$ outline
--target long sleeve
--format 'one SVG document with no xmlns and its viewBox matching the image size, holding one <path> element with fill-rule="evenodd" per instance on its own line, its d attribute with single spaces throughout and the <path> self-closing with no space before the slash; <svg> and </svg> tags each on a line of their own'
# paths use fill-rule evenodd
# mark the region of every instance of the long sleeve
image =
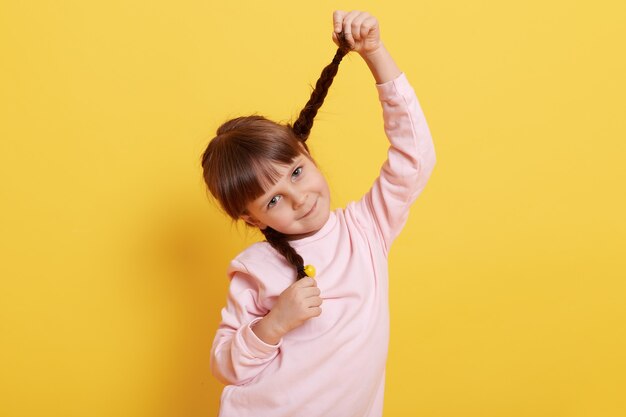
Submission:
<svg viewBox="0 0 626 417">
<path fill-rule="evenodd" d="M 376 85 L 383 110 L 384 129 L 390 143 L 387 159 L 380 170 L 380 174 L 369 191 L 358 204 L 363 214 L 372 221 L 387 253 L 391 244 L 406 222 L 410 206 L 423 190 L 434 168 L 436 161 L 435 152 L 429 128 L 418 100 L 404 73 L 395 79 L 385 83 Z"/>
<path fill-rule="evenodd" d="M 257 337 L 251 327 L 265 315 L 268 311 L 259 306 L 258 300 L 259 296 L 258 284 L 251 275 L 241 270 L 241 265 L 233 260 L 229 269 L 229 275 L 231 279 L 227 305 L 222 310 L 222 319 L 215 337 L 211 351 L 211 370 L 216 377 L 225 384 L 240 385 L 248 382 L 262 371 L 278 354 L 282 340 L 276 345 L 268 345 Z"/>
</svg>

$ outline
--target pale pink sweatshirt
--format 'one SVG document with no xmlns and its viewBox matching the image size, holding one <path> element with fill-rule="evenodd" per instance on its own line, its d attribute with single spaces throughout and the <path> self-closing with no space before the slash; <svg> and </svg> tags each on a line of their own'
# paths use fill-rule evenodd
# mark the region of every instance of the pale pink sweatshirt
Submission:
<svg viewBox="0 0 626 417">
<path fill-rule="evenodd" d="M 234 259 L 228 269 L 230 284 L 227 306 L 222 310 L 222 321 L 215 337 L 211 353 L 211 365 L 214 375 L 225 384 L 221 399 L 220 416 L 281 417 L 358 417 L 382 415 L 386 363 L 389 334 L 387 255 L 391 244 L 406 222 L 410 206 L 424 188 L 435 164 L 435 152 L 427 123 L 413 89 L 403 73 L 394 80 L 376 85 L 383 110 L 385 132 L 390 142 L 388 157 L 372 187 L 361 199 L 331 213 L 328 222 L 314 235 L 290 242 L 307 263 L 314 265 L 317 271 L 316 277 L 323 301 L 321 316 L 313 318 L 284 336 L 278 345 L 268 345 L 257 337 L 249 326 L 269 312 L 282 292 L 295 281 L 294 268 L 266 242 L 253 244 Z"/>
</svg>

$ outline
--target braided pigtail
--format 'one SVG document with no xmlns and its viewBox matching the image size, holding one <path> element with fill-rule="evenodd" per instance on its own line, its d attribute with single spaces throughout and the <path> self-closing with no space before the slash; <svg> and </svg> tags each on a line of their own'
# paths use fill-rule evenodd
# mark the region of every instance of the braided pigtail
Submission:
<svg viewBox="0 0 626 417">
<path fill-rule="evenodd" d="M 351 49 L 345 37 L 343 32 L 338 35 L 340 45 L 331 63 L 324 68 L 318 80 L 309 100 L 301 111 L 297 120 L 290 127 L 301 142 L 305 142 L 307 140 L 313 125 L 313 122 L 318 110 L 322 105 L 336 74 L 337 74 L 339 65 L 343 58 Z"/>
<path fill-rule="evenodd" d="M 295 267 L 297 274 L 297 279 L 300 279 L 306 276 L 304 269 L 304 263 L 303 259 L 288 242 L 286 235 L 275 230 L 269 227 L 260 230 L 265 236 L 268 243 L 287 259 L 288 262 Z"/>
<path fill-rule="evenodd" d="M 351 49 L 342 31 L 338 36 L 340 45 L 331 63 L 323 69 L 309 100 L 304 107 L 295 123 L 289 126 L 299 141 L 308 149 L 305 143 L 309 136 L 317 112 L 323 103 L 329 89 L 338 70 L 339 65 L 343 58 Z M 289 243 L 286 235 L 268 227 L 261 230 L 269 244 L 286 258 L 289 263 L 295 268 L 297 275 L 297 280 L 307 276 L 304 270 L 304 260 Z"/>
</svg>

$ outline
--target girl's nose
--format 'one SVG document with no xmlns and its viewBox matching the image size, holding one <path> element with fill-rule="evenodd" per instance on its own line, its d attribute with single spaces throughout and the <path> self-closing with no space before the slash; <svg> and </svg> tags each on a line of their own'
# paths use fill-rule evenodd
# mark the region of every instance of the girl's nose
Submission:
<svg viewBox="0 0 626 417">
<path fill-rule="evenodd" d="M 301 207 L 306 201 L 307 196 L 306 193 L 295 193 L 294 196 L 293 201 L 293 205 L 294 209 L 297 209 Z"/>
</svg>

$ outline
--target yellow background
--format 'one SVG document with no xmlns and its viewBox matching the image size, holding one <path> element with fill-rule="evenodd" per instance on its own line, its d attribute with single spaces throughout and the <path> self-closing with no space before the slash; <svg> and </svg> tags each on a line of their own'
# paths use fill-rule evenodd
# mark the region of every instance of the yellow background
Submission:
<svg viewBox="0 0 626 417">
<path fill-rule="evenodd" d="M 226 263 L 259 235 L 231 224 L 206 197 L 199 158 L 220 123 L 231 117 L 257 112 L 280 121 L 292 120 L 306 101 L 318 74 L 334 55 L 331 18 L 333 9 L 365 9 L 379 18 L 384 42 L 415 88 L 427 118 L 437 149 L 438 165 L 390 256 L 392 329 L 384 416 L 473 417 L 626 416 L 626 250 L 625 3 L 621 1 L 424 1 L 302 2 L 118 1 L 2 1 L 0 8 L 0 176 L 0 256 L 0 416 L 174 417 L 216 415 L 221 387 L 209 373 L 209 352 L 227 290 Z M 310 146 L 328 178 L 335 208 L 359 197 L 372 182 L 385 155 L 386 143 L 373 79 L 359 55 L 346 57 L 314 127 Z"/>
</svg>

